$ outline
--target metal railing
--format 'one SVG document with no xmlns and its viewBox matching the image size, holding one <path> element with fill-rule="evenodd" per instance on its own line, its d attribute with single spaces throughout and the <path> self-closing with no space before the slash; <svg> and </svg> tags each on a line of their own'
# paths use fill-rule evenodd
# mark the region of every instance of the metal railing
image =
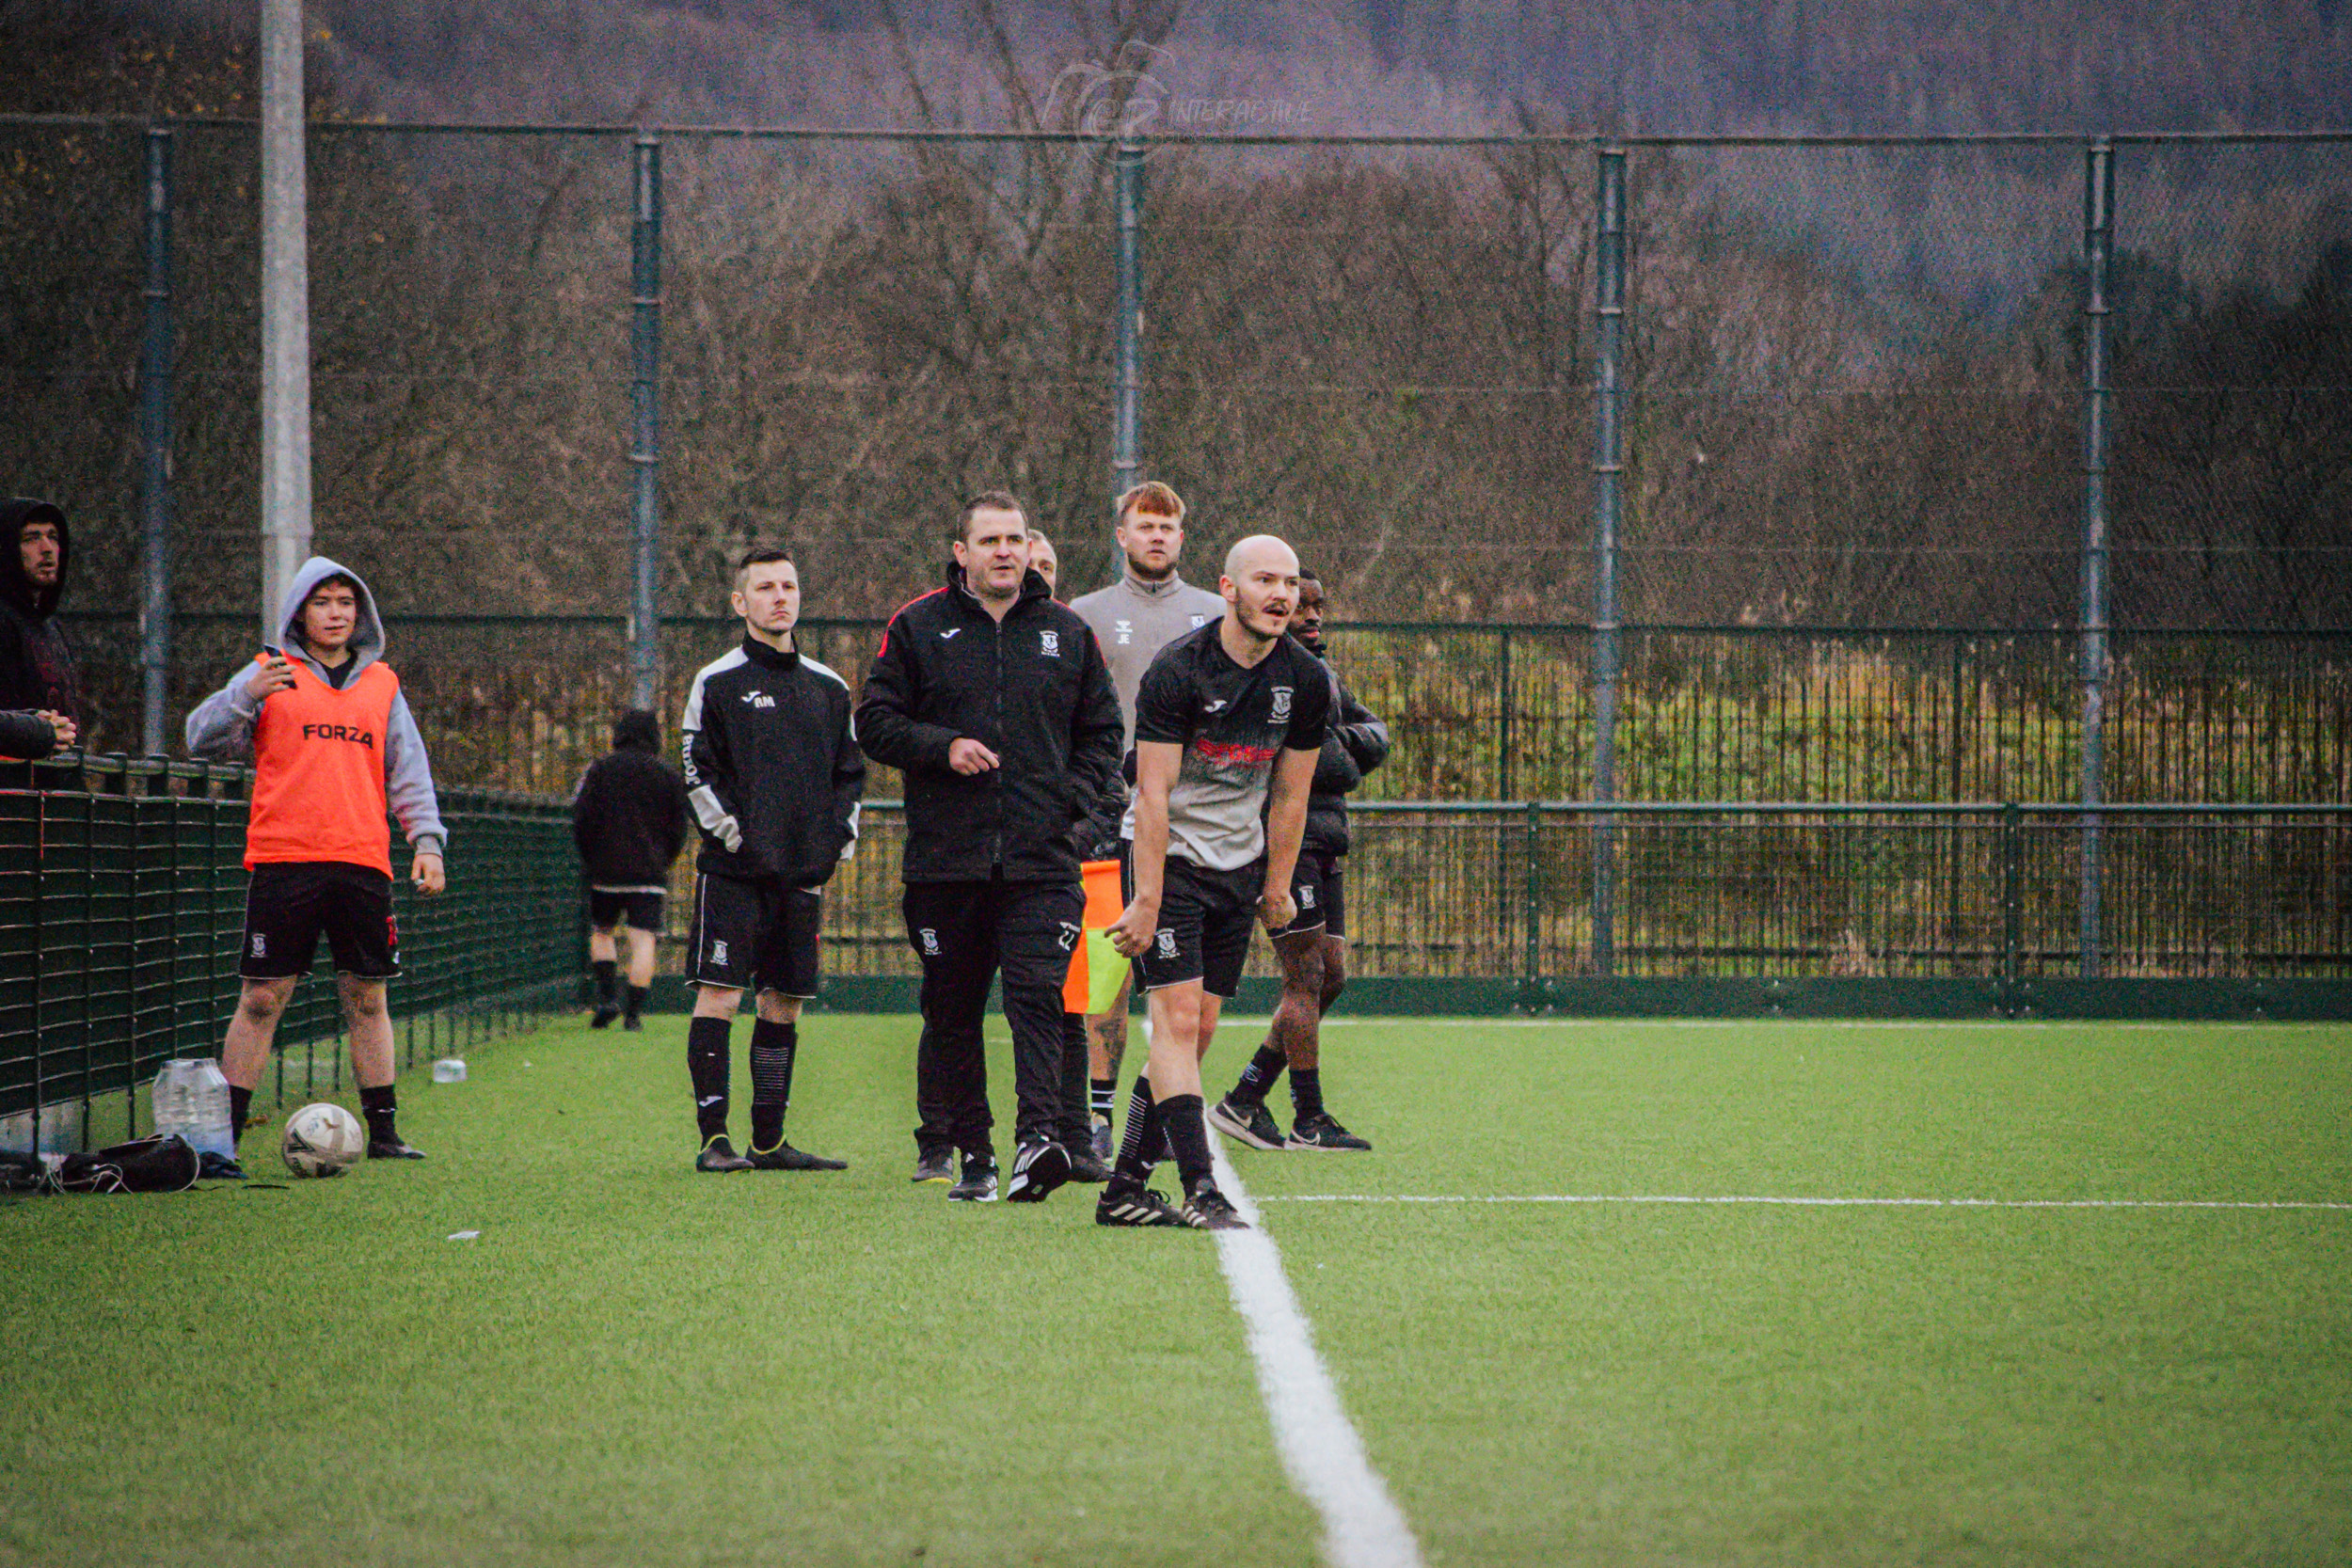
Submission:
<svg viewBox="0 0 2352 1568">
<path fill-rule="evenodd" d="M 94 1130 L 137 1131 L 141 1090 L 167 1057 L 215 1055 L 238 994 L 237 959 L 246 878 L 242 866 L 248 769 L 72 757 L 44 765 L 0 764 L 0 1143 L 73 1144 Z M 403 972 L 389 990 L 402 1068 L 517 1030 L 575 992 L 581 962 L 579 885 L 566 810 L 557 801 L 463 787 L 441 794 L 451 837 L 449 893 L 425 900 L 395 882 Z M 263 1095 L 304 1095 L 343 1088 L 340 1011 L 331 983 L 299 987 L 278 1028 L 277 1062 Z"/>
<path fill-rule="evenodd" d="M 2068 798 L 2079 785 L 2083 744 L 2072 636 L 1978 628 L 1630 626 L 1618 629 L 1616 794 L 1631 800 L 1945 800 Z M 2245 633 L 2140 630 L 2110 633 L 2103 729 L 2105 799 L 2124 801 L 2352 803 L 2352 632 Z M 1334 663 L 1352 689 L 1391 723 L 1396 749 L 1365 786 L 1367 800 L 1583 798 L 1591 792 L 1595 741 L 1594 629 L 1589 626 L 1370 622 L 1333 626 Z M 565 792 L 607 745 L 612 715 L 632 701 L 634 674 L 620 616 L 391 616 L 392 656 L 441 779 L 547 793 Z M 138 714 L 135 625 L 126 616 L 73 617 L 87 689 L 116 736 Z M 170 710 L 175 721 L 253 652 L 246 617 L 183 616 Z M 665 624 L 660 711 L 674 730 L 688 679 L 740 635 L 737 621 L 699 616 Z M 877 620 L 811 618 L 802 623 L 803 646 L 857 688 L 882 633 Z M 884 770 L 873 792 L 897 790 Z"/>
<path fill-rule="evenodd" d="M 2147 985 L 2209 989 L 2175 1005 L 2230 1010 L 2303 988 L 2297 1006 L 2352 1017 L 2352 806 L 2111 805 L 2099 810 L 2108 913 L 2100 951 L 2084 954 L 2077 903 L 2088 815 L 2075 803 L 1824 804 L 1548 801 L 1478 803 L 1373 802 L 1354 807 L 1347 911 L 1350 974 L 1389 1006 L 1444 996 L 1463 1010 L 1620 1006 L 1646 987 L 1647 1007 L 1703 1012 L 1723 1005 L 1726 981 L 1764 995 L 1788 984 L 1855 983 L 1841 1006 L 1962 1006 L 2022 1012 L 2054 984 L 2095 987 L 2075 996 L 2084 1009 L 2146 1006 Z M 824 933 L 828 982 L 911 978 L 919 973 L 898 913 L 902 821 L 895 800 L 869 803 L 860 851 L 828 891 Z M 1269 949 L 1255 944 L 1249 975 L 1262 983 L 1277 977 Z M 896 996 L 852 985 L 839 995 Z"/>
</svg>

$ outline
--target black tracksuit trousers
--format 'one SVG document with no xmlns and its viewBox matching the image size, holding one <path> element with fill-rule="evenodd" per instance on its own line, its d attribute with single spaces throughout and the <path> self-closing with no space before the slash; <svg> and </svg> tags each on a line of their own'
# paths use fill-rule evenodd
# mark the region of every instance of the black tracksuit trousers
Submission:
<svg viewBox="0 0 2352 1568">
<path fill-rule="evenodd" d="M 1085 900 L 1077 881 L 1010 881 L 999 878 L 985 881 L 907 883 L 902 905 L 909 939 L 923 966 L 921 1006 L 924 1022 L 917 1060 L 918 1149 L 928 1153 L 953 1147 L 966 1155 L 993 1155 L 981 1026 L 991 984 L 1001 969 L 1004 1012 L 1013 1038 L 1017 1139 L 1054 1139 L 1064 1110 L 1064 1019 L 1061 995 L 1079 932 Z"/>
</svg>

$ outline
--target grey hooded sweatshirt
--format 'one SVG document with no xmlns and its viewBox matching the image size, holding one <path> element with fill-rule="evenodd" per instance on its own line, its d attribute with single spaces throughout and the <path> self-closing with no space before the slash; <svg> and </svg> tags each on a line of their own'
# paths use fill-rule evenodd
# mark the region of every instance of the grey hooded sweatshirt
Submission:
<svg viewBox="0 0 2352 1568">
<path fill-rule="evenodd" d="M 383 657 L 387 640 L 372 592 L 357 573 L 327 558 L 314 556 L 304 562 L 289 588 L 278 618 L 278 644 L 290 659 L 301 659 L 323 680 L 341 685 Z M 387 726 L 384 754 L 388 805 L 412 846 L 419 851 L 442 855 L 446 840 L 428 757 L 403 691 L 393 699 Z M 246 689 L 254 669 L 246 663 L 189 715 L 184 730 L 190 754 L 203 760 L 229 762 L 251 761 L 258 705 Z M 308 652 L 298 634 L 300 608 L 321 581 L 337 575 L 356 584 L 358 615 L 342 683 L 335 683 L 327 669 Z"/>
<path fill-rule="evenodd" d="M 1188 585 L 1173 573 L 1161 583 L 1140 582 L 1123 563 L 1119 582 L 1072 601 L 1070 608 L 1094 631 L 1116 689 L 1125 724 L 1124 747 L 1133 747 L 1137 692 L 1146 670 L 1159 652 L 1179 638 L 1224 616 L 1226 606 L 1220 594 Z"/>
</svg>

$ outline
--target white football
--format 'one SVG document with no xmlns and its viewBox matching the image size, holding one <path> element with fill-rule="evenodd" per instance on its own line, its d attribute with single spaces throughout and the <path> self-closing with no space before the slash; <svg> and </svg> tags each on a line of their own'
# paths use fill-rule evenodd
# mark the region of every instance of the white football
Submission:
<svg viewBox="0 0 2352 1568">
<path fill-rule="evenodd" d="M 360 1121 L 342 1106 L 326 1101 L 303 1106 L 286 1118 L 281 1148 L 283 1161 L 294 1177 L 322 1178 L 340 1176 L 361 1158 L 366 1141 Z"/>
</svg>

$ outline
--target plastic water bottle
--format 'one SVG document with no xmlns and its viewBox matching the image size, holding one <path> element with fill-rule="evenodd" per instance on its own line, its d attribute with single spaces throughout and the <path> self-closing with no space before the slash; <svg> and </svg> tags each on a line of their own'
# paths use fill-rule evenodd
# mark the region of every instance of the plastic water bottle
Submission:
<svg viewBox="0 0 2352 1568">
<path fill-rule="evenodd" d="M 152 1087 L 151 1105 L 155 1132 L 159 1134 L 175 1134 L 193 1143 L 195 1121 L 191 1091 L 186 1071 L 194 1063 L 174 1057 L 162 1065 Z"/>
<path fill-rule="evenodd" d="M 230 1132 L 230 1089 L 215 1060 L 175 1058 L 162 1065 L 151 1094 L 156 1132 L 180 1136 L 200 1154 L 209 1153 L 224 1159 L 233 1159 L 233 1144 Z"/>
</svg>

